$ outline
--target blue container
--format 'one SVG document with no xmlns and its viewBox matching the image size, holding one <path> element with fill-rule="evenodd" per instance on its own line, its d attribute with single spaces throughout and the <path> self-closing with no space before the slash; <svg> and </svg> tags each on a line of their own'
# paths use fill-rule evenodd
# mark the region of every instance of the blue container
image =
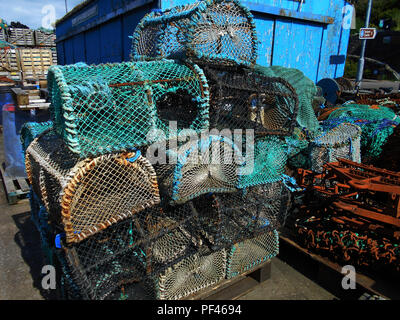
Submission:
<svg viewBox="0 0 400 320">
<path fill-rule="evenodd" d="M 2 110 L 3 106 L 4 105 L 13 103 L 13 98 L 12 94 L 11 87 L 5 86 L 1 86 L 0 89 L 0 110 Z M 2 117 L 2 113 L 0 113 L 0 124 L 3 124 Z"/>
<path fill-rule="evenodd" d="M 241 2 L 251 10 L 254 15 L 259 43 L 257 63 L 265 66 L 276 65 L 298 69 L 315 82 L 325 78 L 335 78 L 343 76 L 351 24 L 353 16 L 353 7 L 346 0 L 255 0 Z M 75 8 L 57 23 L 56 27 L 58 63 L 62 65 L 75 63 L 81 61 L 91 64 L 114 62 L 129 61 L 132 41 L 130 37 L 142 17 L 153 9 L 167 9 L 177 5 L 182 5 L 196 2 L 192 0 L 161 0 L 157 1 L 147 0 L 90 0 Z"/>
</svg>

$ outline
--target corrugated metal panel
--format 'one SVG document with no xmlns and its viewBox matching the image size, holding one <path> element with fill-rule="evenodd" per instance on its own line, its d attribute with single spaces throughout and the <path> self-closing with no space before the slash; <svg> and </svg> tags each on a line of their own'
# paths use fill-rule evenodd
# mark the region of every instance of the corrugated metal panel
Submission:
<svg viewBox="0 0 400 320">
<path fill-rule="evenodd" d="M 104 62 L 118 62 L 122 61 L 123 57 L 122 52 L 122 24 L 121 19 L 116 19 L 100 27 L 100 39 L 101 47 L 100 45 L 101 59 Z"/>
<path fill-rule="evenodd" d="M 78 35 L 77 35 L 72 38 L 73 40 L 74 60 L 74 62 L 85 62 L 86 60 L 85 49 L 86 47 L 85 42 L 85 38 L 84 34 L 80 34 Z"/>
<path fill-rule="evenodd" d="M 100 54 L 100 43 L 101 45 L 99 28 L 95 28 L 85 32 L 85 36 L 86 58 L 86 62 L 89 64 L 99 64 L 102 62 Z"/>
</svg>

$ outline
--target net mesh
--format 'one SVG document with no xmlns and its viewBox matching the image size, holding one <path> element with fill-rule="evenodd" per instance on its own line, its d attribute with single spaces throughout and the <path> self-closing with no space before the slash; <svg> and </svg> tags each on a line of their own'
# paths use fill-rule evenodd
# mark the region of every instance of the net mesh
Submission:
<svg viewBox="0 0 400 320">
<path fill-rule="evenodd" d="M 313 81 L 305 76 L 300 70 L 278 66 L 264 67 L 265 66 L 256 65 L 255 70 L 263 75 L 267 77 L 279 77 L 285 79 L 295 90 L 298 96 L 299 110 L 296 116 L 297 123 L 301 128 L 305 128 L 311 132 L 316 132 L 320 127 L 319 123 L 313 108 L 313 103 L 317 103 L 317 107 L 318 105 L 317 101 L 320 101 L 320 97 L 318 93 L 317 87 Z"/>
<path fill-rule="evenodd" d="M 177 129 L 174 135 L 179 135 L 183 129 L 191 129 L 199 133 L 208 127 L 208 94 L 206 81 L 202 71 L 195 65 L 182 64 L 169 60 L 146 62 L 131 62 L 90 66 L 80 64 L 64 66 L 52 66 L 48 73 L 48 85 L 51 102 L 50 110 L 56 131 L 63 137 L 72 152 L 79 154 L 82 158 L 121 150 L 125 148 L 141 146 L 167 138 L 172 138 L 169 129 L 169 121 L 176 121 Z"/>
<path fill-rule="evenodd" d="M 207 136 L 202 136 L 200 140 L 190 141 L 174 151 L 171 148 L 169 154 L 174 156 L 177 160 L 177 164 L 154 165 L 159 179 L 160 191 L 163 197 L 174 203 L 181 203 L 199 196 L 202 194 L 212 192 L 234 192 L 238 183 L 238 175 L 242 162 L 238 148 L 229 138 L 222 136 L 211 135 Z"/>
<path fill-rule="evenodd" d="M 323 123 L 324 128 L 331 128 L 336 126 L 341 123 L 346 122 L 357 124 L 362 129 L 361 144 L 361 150 L 363 158 L 368 162 L 371 159 L 376 159 L 382 151 L 382 148 L 388 137 L 392 134 L 394 129 L 400 122 L 400 118 L 389 108 L 377 106 L 357 105 L 347 104 L 332 111 Z"/>
<path fill-rule="evenodd" d="M 196 211 L 200 227 L 200 232 L 213 249 L 224 248 L 228 248 L 234 244 L 256 236 L 268 230 L 276 229 L 282 227 L 285 223 L 288 213 L 288 209 L 290 202 L 290 193 L 283 183 L 281 181 L 253 187 L 233 193 L 203 195 L 203 196 L 192 200 L 194 207 Z"/>
<path fill-rule="evenodd" d="M 166 271 L 166 269 L 195 253 L 201 244 L 201 240 L 192 229 L 194 225 L 190 221 L 193 216 L 191 207 L 187 204 L 181 206 L 177 206 L 166 209 L 156 206 L 146 210 L 135 216 L 128 218 L 113 225 L 103 231 L 72 245 L 64 246 L 62 254 L 58 257 L 67 286 L 74 297 L 81 299 L 144 299 L 147 293 L 143 289 L 144 281 Z M 140 292 L 135 289 L 142 287 Z"/>
<path fill-rule="evenodd" d="M 288 150 L 287 145 L 284 140 L 274 136 L 268 136 L 261 138 L 256 138 L 255 140 L 254 147 L 246 144 L 245 158 L 246 164 L 241 171 L 239 178 L 237 187 L 241 189 L 253 186 L 277 181 L 281 179 L 285 171 L 285 166 L 287 162 Z"/>
<path fill-rule="evenodd" d="M 24 153 L 25 155 L 26 150 L 31 142 L 39 135 L 43 132 L 53 127 L 53 125 L 52 121 L 48 121 L 46 122 L 28 122 L 24 124 L 21 128 L 20 136 L 22 147 Z"/>
<path fill-rule="evenodd" d="M 321 135 L 314 139 L 311 144 L 310 151 L 311 169 L 315 172 L 321 172 L 325 163 L 337 161 L 340 158 L 348 159 L 360 163 L 361 161 L 361 129 L 356 125 L 349 123 L 343 123 L 338 126 L 330 130 L 326 131 Z"/>
<path fill-rule="evenodd" d="M 237 70 L 211 68 L 210 66 L 205 66 L 204 71 L 210 86 L 210 127 L 221 130 L 226 128 L 233 129 L 253 129 L 255 134 L 284 135 L 290 135 L 296 122 L 296 118 L 298 110 L 298 102 L 297 95 L 294 89 L 287 81 L 282 78 L 272 77 L 267 77 L 250 69 L 235 69 Z"/>
<path fill-rule="evenodd" d="M 279 252 L 279 236 L 277 230 L 273 230 L 268 232 L 263 233 L 256 237 L 235 244 L 228 251 L 227 257 L 226 278 L 230 279 L 253 269 L 262 263 L 276 256 Z"/>
<path fill-rule="evenodd" d="M 77 242 L 117 222 L 159 202 L 159 193 L 155 173 L 150 163 L 138 153 L 132 152 L 126 152 L 104 155 L 98 157 L 81 160 L 67 148 L 63 141 L 53 130 L 49 130 L 34 140 L 27 149 L 26 166 L 28 177 L 34 191 L 41 199 L 45 205 L 51 220 L 63 226 L 69 242 Z"/>
<path fill-rule="evenodd" d="M 188 57 L 194 60 L 221 65 L 253 65 L 257 57 L 257 42 L 255 26 L 252 15 L 248 9 L 235 0 L 207 0 L 184 6 L 178 6 L 163 12 L 153 12 L 145 16 L 138 25 L 133 35 L 132 54 L 132 60 L 163 58 L 183 58 Z"/>
<path fill-rule="evenodd" d="M 226 259 L 226 252 L 224 249 L 212 252 L 202 249 L 169 268 L 164 272 L 152 278 L 148 281 L 149 290 L 154 298 L 162 300 L 175 300 L 184 298 L 202 289 L 210 286 L 220 281 L 225 277 Z"/>
</svg>

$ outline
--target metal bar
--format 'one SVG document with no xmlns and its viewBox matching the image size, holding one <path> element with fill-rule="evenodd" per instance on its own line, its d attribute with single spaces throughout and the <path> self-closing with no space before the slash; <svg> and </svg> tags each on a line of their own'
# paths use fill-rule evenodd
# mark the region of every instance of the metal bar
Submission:
<svg viewBox="0 0 400 320">
<path fill-rule="evenodd" d="M 362 43 L 361 51 L 356 78 L 356 89 L 358 92 L 359 87 L 360 87 L 363 75 L 365 60 L 365 52 L 367 40 L 363 38 Z M 369 27 L 370 19 L 372 7 L 372 1 L 374 0 L 369 0 L 367 9 L 365 25 L 365 29 Z"/>
</svg>

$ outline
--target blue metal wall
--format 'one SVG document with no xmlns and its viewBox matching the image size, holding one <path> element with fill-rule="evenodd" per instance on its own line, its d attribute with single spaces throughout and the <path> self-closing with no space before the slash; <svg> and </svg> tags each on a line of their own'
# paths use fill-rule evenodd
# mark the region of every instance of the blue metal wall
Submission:
<svg viewBox="0 0 400 320">
<path fill-rule="evenodd" d="M 257 63 L 267 66 L 272 65 L 278 65 L 300 69 L 307 76 L 315 82 L 326 77 L 334 78 L 343 76 L 353 8 L 344 0 L 306 0 L 302 3 L 297 0 L 254 0 L 242 2 L 254 13 L 259 41 L 259 55 Z M 153 8 L 166 9 L 176 5 L 193 3 L 195 0 L 93 0 L 56 26 L 58 60 L 60 64 L 69 64 L 81 61 L 92 63 L 128 61 L 129 57 L 131 41 L 129 37 L 142 17 Z"/>
</svg>

